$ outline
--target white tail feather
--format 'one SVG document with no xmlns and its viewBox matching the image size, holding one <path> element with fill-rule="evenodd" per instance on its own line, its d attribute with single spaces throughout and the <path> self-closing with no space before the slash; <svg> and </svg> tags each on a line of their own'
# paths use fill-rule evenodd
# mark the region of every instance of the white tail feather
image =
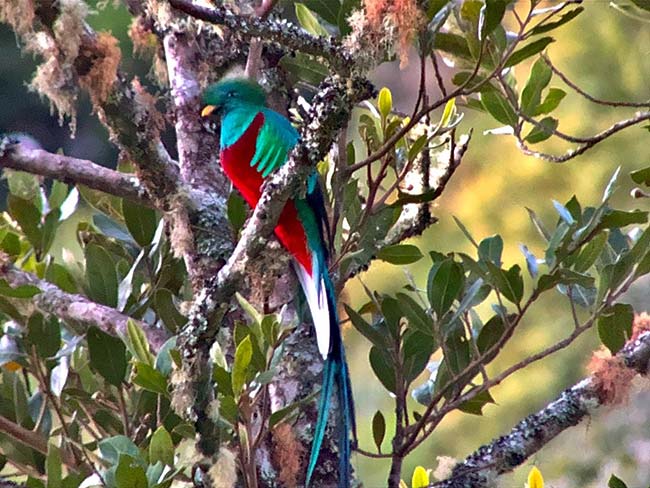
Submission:
<svg viewBox="0 0 650 488">
<path fill-rule="evenodd" d="M 298 278 L 307 300 L 311 313 L 316 332 L 318 348 L 324 359 L 327 359 L 330 347 L 330 316 L 327 298 L 327 293 L 324 281 L 314 265 L 314 276 L 311 276 L 303 266 L 295 262 L 295 267 Z"/>
</svg>

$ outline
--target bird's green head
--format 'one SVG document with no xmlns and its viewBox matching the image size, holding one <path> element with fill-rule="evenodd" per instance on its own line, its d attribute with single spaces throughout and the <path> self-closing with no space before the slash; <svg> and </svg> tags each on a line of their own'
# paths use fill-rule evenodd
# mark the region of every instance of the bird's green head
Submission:
<svg viewBox="0 0 650 488">
<path fill-rule="evenodd" d="M 211 85 L 206 88 L 203 94 L 203 107 L 201 113 L 202 117 L 218 114 L 237 108 L 245 106 L 258 107 L 262 107 L 266 105 L 266 96 L 260 85 L 254 81 L 244 78 L 230 78 Z"/>
</svg>

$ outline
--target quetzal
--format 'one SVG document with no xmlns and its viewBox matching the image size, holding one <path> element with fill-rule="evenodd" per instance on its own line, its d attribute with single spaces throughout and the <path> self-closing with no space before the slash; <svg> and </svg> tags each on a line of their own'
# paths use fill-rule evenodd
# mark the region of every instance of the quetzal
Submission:
<svg viewBox="0 0 650 488">
<path fill-rule="evenodd" d="M 340 463 L 339 468 L 339 486 L 346 487 L 350 485 L 350 434 L 355 432 L 354 411 L 350 380 L 338 320 L 334 290 L 328 272 L 328 247 L 325 240 L 327 223 L 323 196 L 317 174 L 313 172 L 309 179 L 305 198 L 297 198 L 287 202 L 275 229 L 277 238 L 293 257 L 297 275 L 308 304 L 316 331 L 318 348 L 325 361 L 318 414 L 306 476 L 306 486 L 310 483 L 324 437 L 332 394 L 336 387 L 342 415 L 339 430 Z M 266 107 L 266 95 L 258 83 L 242 78 L 234 78 L 221 81 L 208 87 L 203 94 L 204 106 L 201 113 L 203 118 L 216 116 L 221 118 L 220 142 L 220 160 L 223 170 L 250 206 L 255 207 L 261 195 L 261 188 L 265 178 L 287 161 L 288 154 L 299 140 L 299 135 L 286 117 Z"/>
</svg>

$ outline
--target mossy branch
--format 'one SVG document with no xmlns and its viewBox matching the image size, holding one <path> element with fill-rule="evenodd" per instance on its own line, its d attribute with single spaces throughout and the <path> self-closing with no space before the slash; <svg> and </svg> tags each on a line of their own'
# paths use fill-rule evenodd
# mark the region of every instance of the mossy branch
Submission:
<svg viewBox="0 0 650 488">
<path fill-rule="evenodd" d="M 112 170 L 91 161 L 48 152 L 39 148 L 33 148 L 19 142 L 15 142 L 8 138 L 4 138 L 0 143 L 0 167 L 12 169 L 59 180 L 66 183 L 79 184 L 119 197 L 126 198 L 146 206 L 154 206 L 148 193 L 142 186 L 137 177 Z"/>
<path fill-rule="evenodd" d="M 16 268 L 5 254 L 0 254 L 0 278 L 4 279 L 10 286 L 15 287 L 26 285 L 32 285 L 40 289 L 40 293 L 33 296 L 31 300 L 35 307 L 45 313 L 51 314 L 71 324 L 77 324 L 82 326 L 81 333 L 89 326 L 95 326 L 112 335 L 124 337 L 127 333 L 127 320 L 133 320 L 144 332 L 153 351 L 158 351 L 167 338 L 165 331 L 153 327 L 140 321 L 133 319 L 113 308 L 92 301 L 82 295 L 67 293 L 53 284 L 41 279 L 34 275 Z"/>
<path fill-rule="evenodd" d="M 275 43 L 284 49 L 297 51 L 324 59 L 338 73 L 342 75 L 349 74 L 354 66 L 354 59 L 338 41 L 331 37 L 314 36 L 303 29 L 283 19 L 281 20 L 251 16 L 237 15 L 224 5 L 219 5 L 210 7 L 196 3 L 192 0 L 169 0 L 172 6 L 197 19 L 216 24 L 225 26 L 248 38 L 259 38 L 267 42 Z"/>
<path fill-rule="evenodd" d="M 600 407 L 610 404 L 615 400 L 597 373 L 584 379 L 572 387 L 566 390 L 554 401 L 541 410 L 526 417 L 507 434 L 483 446 L 454 467 L 448 479 L 429 485 L 433 488 L 480 488 L 494 486 L 498 476 L 509 472 L 523 463 L 563 431 L 578 424 Z M 610 363 L 611 367 L 624 369 L 630 379 L 635 374 L 647 375 L 650 367 L 650 332 L 644 332 L 625 346 Z"/>
</svg>

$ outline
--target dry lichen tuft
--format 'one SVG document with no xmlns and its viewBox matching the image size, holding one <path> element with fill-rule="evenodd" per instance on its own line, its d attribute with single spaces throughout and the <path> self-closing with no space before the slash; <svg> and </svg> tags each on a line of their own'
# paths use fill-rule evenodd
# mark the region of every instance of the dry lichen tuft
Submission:
<svg viewBox="0 0 650 488">
<path fill-rule="evenodd" d="M 222 446 L 219 451 L 218 459 L 212 466 L 209 471 L 209 474 L 212 488 L 233 488 L 237 482 L 237 469 L 236 458 L 233 452 Z"/>
<path fill-rule="evenodd" d="M 633 326 L 632 335 L 629 341 L 635 341 L 641 334 L 645 332 L 650 331 L 650 316 L 646 312 L 642 312 L 642 313 L 635 315 Z"/>
<path fill-rule="evenodd" d="M 134 55 L 143 56 L 150 56 L 154 54 L 157 48 L 158 44 L 157 38 L 150 28 L 147 24 L 147 20 L 141 16 L 133 18 L 129 28 L 128 34 L 133 43 L 133 51 Z"/>
<path fill-rule="evenodd" d="M 131 85 L 135 94 L 135 101 L 139 114 L 146 118 L 146 120 L 138 121 L 136 122 L 147 124 L 147 129 L 148 133 L 152 138 L 156 139 L 160 136 L 160 132 L 164 130 L 165 124 L 165 119 L 162 113 L 157 109 L 156 105 L 157 99 L 144 88 L 140 82 L 138 77 L 135 77 L 132 82 Z"/>
<path fill-rule="evenodd" d="M 95 107 L 106 101 L 111 91 L 117 77 L 117 71 L 121 58 L 121 52 L 118 46 L 118 40 L 107 32 L 99 33 L 92 53 L 88 53 L 91 60 L 91 65 L 87 72 L 79 78 L 80 84 L 83 88 L 87 89 L 91 97 L 92 102 Z"/>
<path fill-rule="evenodd" d="M 613 356 L 603 348 L 594 352 L 587 368 L 593 376 L 600 394 L 600 399 L 603 404 L 609 404 L 614 405 L 622 403 L 628 396 L 632 381 L 636 374 L 634 370 L 626 366 L 623 359 L 617 356 Z"/>
<path fill-rule="evenodd" d="M 34 4 L 32 0 L 3 0 L 0 4 L 0 21 L 9 24 L 19 36 L 24 36 L 32 31 L 32 27 L 35 15 Z"/>
<path fill-rule="evenodd" d="M 29 89 L 48 99 L 50 103 L 51 110 L 58 112 L 60 125 L 62 125 L 66 116 L 70 117 L 70 131 L 74 135 L 76 128 L 76 111 L 77 89 L 74 83 L 70 65 L 61 63 L 58 56 L 59 52 L 54 40 L 51 36 L 41 32 L 30 38 L 26 47 L 28 51 L 39 53 L 46 61 L 39 65 L 30 84 Z"/>
<path fill-rule="evenodd" d="M 283 423 L 274 428 L 273 433 L 273 444 L 274 442 L 273 456 L 275 464 L 279 469 L 279 480 L 282 486 L 289 488 L 293 488 L 298 486 L 298 477 L 302 470 L 302 466 L 301 459 L 304 452 L 304 447 L 297 439 L 289 424 Z"/>
<path fill-rule="evenodd" d="M 85 3 L 77 0 L 60 0 L 58 4 L 59 14 L 53 26 L 53 30 L 57 46 L 62 56 L 61 62 L 65 65 L 71 65 L 78 56 L 82 37 L 85 29 L 85 19 L 88 14 L 88 9 Z"/>
<path fill-rule="evenodd" d="M 418 30 L 423 24 L 424 17 L 417 4 L 416 0 L 364 0 L 364 8 L 367 21 L 367 28 L 372 32 L 383 32 L 385 37 L 383 44 L 391 43 L 393 39 L 397 38 L 398 50 L 397 50 L 400 60 L 400 68 L 403 69 L 408 63 L 408 56 L 409 50 Z M 355 26 L 353 22 L 349 22 L 354 30 Z"/>
<path fill-rule="evenodd" d="M 38 66 L 29 88 L 50 101 L 51 109 L 57 111 L 59 116 L 59 123 L 62 124 L 66 116 L 70 118 L 70 129 L 73 137 L 76 129 L 76 103 L 78 92 L 75 80 L 75 68 L 74 64 L 79 54 L 82 38 L 85 32 L 85 19 L 88 14 L 88 8 L 84 2 L 77 0 L 60 0 L 57 5 L 59 14 L 52 26 L 52 35 L 44 31 L 23 36 L 26 50 L 42 57 L 45 61 Z M 33 9 L 31 13 L 33 21 Z"/>
</svg>

